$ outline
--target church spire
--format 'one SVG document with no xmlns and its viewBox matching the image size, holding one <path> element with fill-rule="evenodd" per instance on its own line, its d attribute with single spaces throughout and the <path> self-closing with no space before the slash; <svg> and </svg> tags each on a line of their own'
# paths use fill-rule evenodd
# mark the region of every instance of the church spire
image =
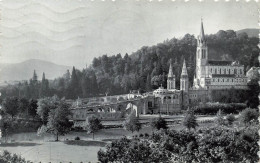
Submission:
<svg viewBox="0 0 260 163">
<path fill-rule="evenodd" d="M 189 76 L 188 75 L 186 66 L 185 59 L 184 60 L 182 70 L 181 77 Z"/>
<path fill-rule="evenodd" d="M 174 77 L 172 69 L 172 60 L 170 58 L 170 65 L 168 74 L 168 78 L 170 78 Z"/>
<path fill-rule="evenodd" d="M 203 25 L 203 22 L 201 18 L 201 27 L 200 36 L 201 40 L 203 40 L 204 42 L 205 38 Z"/>
</svg>

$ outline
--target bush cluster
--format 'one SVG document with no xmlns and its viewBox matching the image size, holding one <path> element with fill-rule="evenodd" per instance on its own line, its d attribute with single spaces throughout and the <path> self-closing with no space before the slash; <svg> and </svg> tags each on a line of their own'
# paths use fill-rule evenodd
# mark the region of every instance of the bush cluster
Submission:
<svg viewBox="0 0 260 163">
<path fill-rule="evenodd" d="M 17 155 L 18 154 L 12 154 L 9 152 L 5 150 L 4 150 L 2 154 L 0 156 L 0 162 L 3 163 L 34 163 L 30 161 L 27 161 L 23 158 L 22 157 Z"/>
<path fill-rule="evenodd" d="M 220 110 L 222 110 L 224 114 L 237 114 L 243 110 L 247 107 L 246 104 L 242 103 L 228 103 L 230 104 L 222 103 L 208 103 L 204 106 L 202 106 L 194 109 L 194 113 L 196 114 L 211 115 L 215 115 Z"/>
<path fill-rule="evenodd" d="M 37 131 L 37 130 L 41 125 L 42 123 L 40 122 L 27 120 L 15 119 L 6 119 L 1 123 L 5 123 L 8 126 L 7 131 L 10 135 L 12 133 L 29 132 L 33 132 Z"/>
<path fill-rule="evenodd" d="M 239 162 L 258 162 L 258 157 L 257 152 L 259 151 L 259 147 L 257 143 L 259 136 L 257 132 L 258 127 L 255 125 L 239 130 L 231 129 L 220 127 L 199 129 L 198 131 L 190 132 L 183 130 L 179 131 L 173 130 L 160 130 L 153 134 L 147 139 L 138 138 L 132 139 L 128 139 L 125 137 L 119 140 L 114 141 L 106 147 L 106 150 L 100 150 L 98 153 L 98 160 L 103 163 L 110 162 L 189 162 L 187 163 L 196 162 L 228 162 L 232 163 Z"/>
</svg>

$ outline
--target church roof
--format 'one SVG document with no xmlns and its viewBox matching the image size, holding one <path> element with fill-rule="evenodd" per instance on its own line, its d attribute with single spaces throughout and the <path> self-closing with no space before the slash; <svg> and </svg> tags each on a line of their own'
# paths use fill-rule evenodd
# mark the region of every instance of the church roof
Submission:
<svg viewBox="0 0 260 163">
<path fill-rule="evenodd" d="M 208 65 L 217 66 L 217 65 L 222 66 L 231 65 L 232 63 L 232 61 L 219 61 L 213 60 L 209 60 L 208 63 Z"/>
</svg>

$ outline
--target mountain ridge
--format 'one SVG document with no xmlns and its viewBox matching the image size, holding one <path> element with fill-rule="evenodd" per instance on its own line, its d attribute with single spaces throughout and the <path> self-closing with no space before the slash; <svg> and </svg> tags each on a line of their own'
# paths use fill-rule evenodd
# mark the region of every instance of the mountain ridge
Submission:
<svg viewBox="0 0 260 163">
<path fill-rule="evenodd" d="M 11 63 L 7 64 L 1 63 L 0 66 L 1 69 L 0 74 L 0 82 L 9 81 L 15 81 L 28 80 L 32 77 L 33 73 L 34 69 L 35 70 L 38 76 L 38 80 L 41 80 L 41 76 L 44 72 L 47 79 L 54 79 L 63 75 L 69 68 L 69 70 L 73 67 L 63 65 L 59 65 L 49 61 L 38 59 L 30 59 L 22 62 L 16 63 Z"/>
</svg>

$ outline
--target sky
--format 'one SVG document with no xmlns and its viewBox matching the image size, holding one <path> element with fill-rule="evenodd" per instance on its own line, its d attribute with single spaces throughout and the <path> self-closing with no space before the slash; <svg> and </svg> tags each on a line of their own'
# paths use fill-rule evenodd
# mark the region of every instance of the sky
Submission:
<svg viewBox="0 0 260 163">
<path fill-rule="evenodd" d="M 46 0 L 42 1 L 38 0 L 1 0 L 0 5 L 0 14 L 1 18 L 0 23 L 0 63 L 15 63 L 24 61 L 30 59 L 40 59 L 50 61 L 54 63 L 62 65 L 75 66 L 78 68 L 82 68 L 92 63 L 93 58 L 101 56 L 106 53 L 109 56 L 121 53 L 123 57 L 126 53 L 130 54 L 138 50 L 143 46 L 151 46 L 174 37 L 179 38 L 183 36 L 187 33 L 194 34 L 196 37 L 199 34 L 201 18 L 203 19 L 205 34 L 213 34 L 220 30 L 227 30 L 229 29 L 238 30 L 246 28 L 259 28 L 258 23 L 258 10 L 260 6 L 257 2 L 253 1 L 246 3 L 245 1 L 241 2 L 207 1 L 202 2 L 194 1 L 185 2 L 180 0 L 173 1 L 143 1 L 117 0 L 113 2 L 109 0 L 104 1 L 98 0 L 93 1 L 89 0 Z"/>
</svg>

